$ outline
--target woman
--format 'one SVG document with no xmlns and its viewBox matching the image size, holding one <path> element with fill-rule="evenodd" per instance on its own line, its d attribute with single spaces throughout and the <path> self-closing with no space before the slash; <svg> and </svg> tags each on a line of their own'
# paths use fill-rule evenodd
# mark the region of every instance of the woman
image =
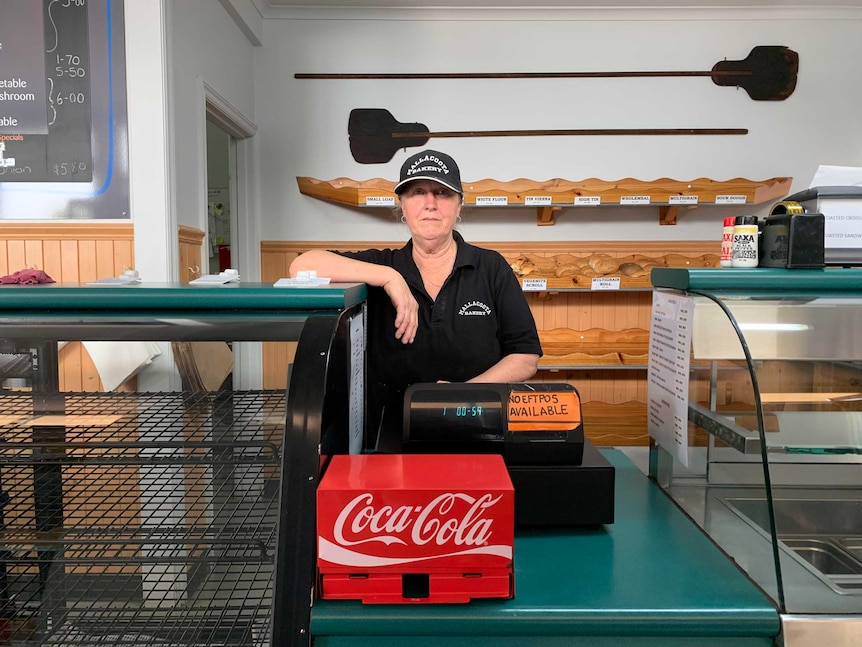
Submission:
<svg viewBox="0 0 862 647">
<path fill-rule="evenodd" d="M 410 384 L 420 382 L 520 382 L 534 376 L 542 352 L 534 319 L 515 275 L 500 253 L 467 244 L 454 228 L 464 203 L 459 168 L 447 154 L 427 149 L 406 159 L 394 192 L 399 196 L 401 219 L 411 231 L 411 239 L 403 248 L 349 252 L 309 251 L 296 258 L 290 268 L 290 276 L 309 269 L 336 282 L 365 282 L 368 286 L 368 430 L 377 430 L 377 449 L 396 451 L 400 448 L 404 392 Z"/>
</svg>

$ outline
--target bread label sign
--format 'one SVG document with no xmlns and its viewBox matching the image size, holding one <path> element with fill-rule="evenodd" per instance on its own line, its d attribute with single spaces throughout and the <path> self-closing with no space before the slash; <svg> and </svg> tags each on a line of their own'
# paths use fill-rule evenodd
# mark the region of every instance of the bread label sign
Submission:
<svg viewBox="0 0 862 647">
<path fill-rule="evenodd" d="M 574 200 L 574 206 L 599 206 L 601 203 L 601 196 L 576 196 Z"/>
<path fill-rule="evenodd" d="M 477 196 L 475 199 L 475 206 L 504 206 L 508 205 L 508 196 Z"/>
<path fill-rule="evenodd" d="M 715 204 L 746 204 L 746 195 L 716 195 L 715 200 Z"/>
<path fill-rule="evenodd" d="M 670 195 L 668 200 L 668 204 L 675 205 L 681 205 L 685 204 L 687 205 L 698 204 L 698 195 Z"/>
<path fill-rule="evenodd" d="M 651 198 L 647 195 L 641 196 L 620 196 L 620 205 L 649 205 L 651 202 Z"/>
<path fill-rule="evenodd" d="M 395 200 L 394 196 L 366 196 L 365 201 L 366 206 L 395 206 Z"/>
<path fill-rule="evenodd" d="M 539 279 L 522 279 L 522 291 L 545 291 L 547 288 L 547 279 L 543 278 Z"/>
<path fill-rule="evenodd" d="M 620 290 L 620 277 L 593 277 L 591 281 L 591 290 Z"/>
</svg>

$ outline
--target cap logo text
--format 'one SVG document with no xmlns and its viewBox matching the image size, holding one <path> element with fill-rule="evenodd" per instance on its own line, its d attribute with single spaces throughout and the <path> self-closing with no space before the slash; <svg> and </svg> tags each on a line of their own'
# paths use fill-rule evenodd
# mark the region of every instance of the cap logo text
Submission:
<svg viewBox="0 0 862 647">
<path fill-rule="evenodd" d="M 415 160 L 405 174 L 408 176 L 423 172 L 430 171 L 446 174 L 450 172 L 448 168 L 444 162 L 435 156 L 430 155 L 426 155 L 416 160 Z M 435 165 L 432 165 L 419 166 L 427 162 Z"/>
</svg>

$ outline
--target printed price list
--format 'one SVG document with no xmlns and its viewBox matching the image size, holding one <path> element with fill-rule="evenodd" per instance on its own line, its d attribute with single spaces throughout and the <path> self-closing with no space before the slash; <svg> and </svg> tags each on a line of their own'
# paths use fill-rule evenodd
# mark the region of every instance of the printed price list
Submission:
<svg viewBox="0 0 862 647">
<path fill-rule="evenodd" d="M 693 300 L 687 296 L 655 291 L 653 295 L 653 302 L 650 335 L 648 379 L 648 433 L 662 446 L 677 457 L 684 465 L 688 466 L 688 383 L 690 363 L 691 336 L 694 307 Z"/>
</svg>

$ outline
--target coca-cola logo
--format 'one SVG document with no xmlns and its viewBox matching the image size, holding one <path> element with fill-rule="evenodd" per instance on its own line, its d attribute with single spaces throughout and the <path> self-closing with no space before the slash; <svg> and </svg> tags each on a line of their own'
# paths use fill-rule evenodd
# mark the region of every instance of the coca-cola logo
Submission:
<svg viewBox="0 0 862 647">
<path fill-rule="evenodd" d="M 333 537 L 340 546 L 352 546 L 372 542 L 379 542 L 388 546 L 394 544 L 408 545 L 407 537 L 411 544 L 419 546 L 430 544 L 441 546 L 451 543 L 456 546 L 484 546 L 492 536 L 493 519 L 487 517 L 485 513 L 501 499 L 502 495 L 494 496 L 489 493 L 476 497 L 463 493 L 441 493 L 424 506 L 403 505 L 396 507 L 389 505 L 376 506 L 373 494 L 365 492 L 356 496 L 342 510 L 334 522 Z"/>
</svg>

